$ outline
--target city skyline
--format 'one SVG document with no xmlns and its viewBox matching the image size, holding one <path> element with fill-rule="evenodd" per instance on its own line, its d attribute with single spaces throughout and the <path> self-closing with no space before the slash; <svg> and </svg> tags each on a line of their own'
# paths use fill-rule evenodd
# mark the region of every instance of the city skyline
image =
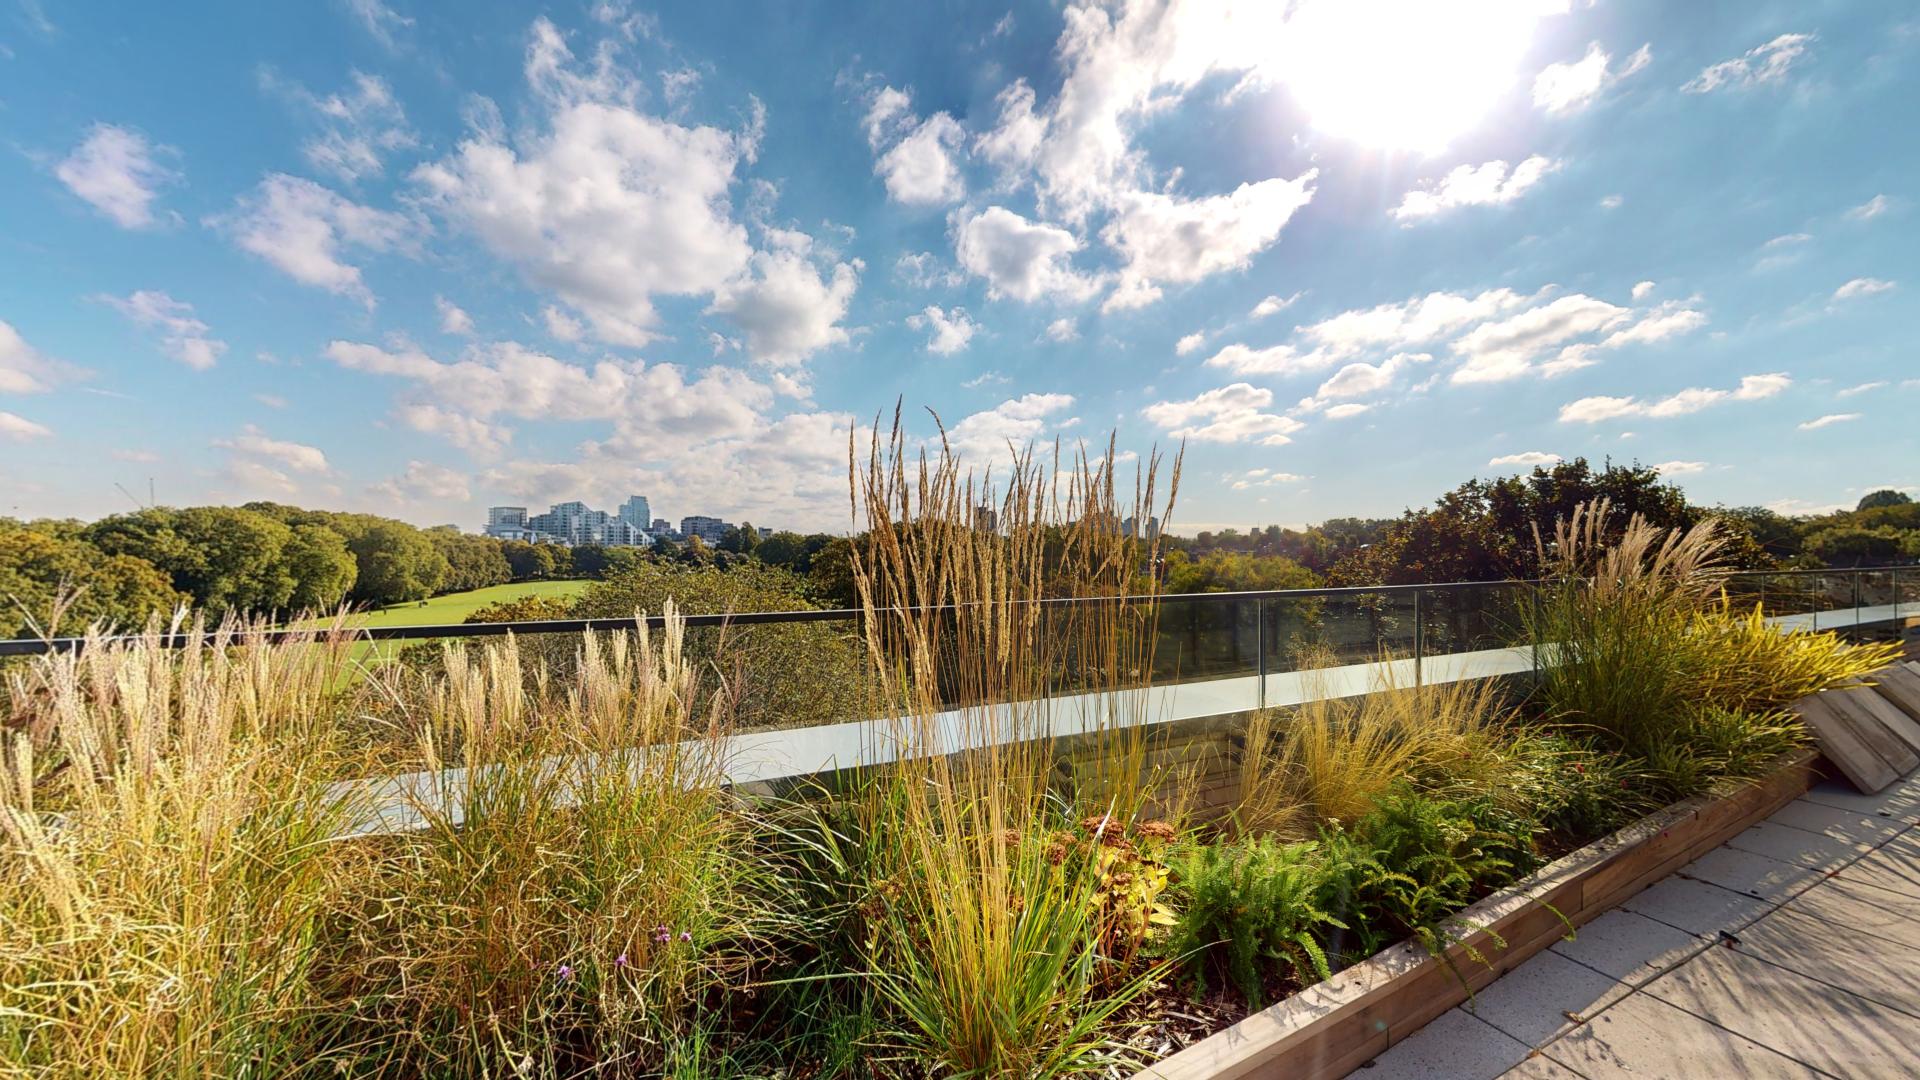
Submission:
<svg viewBox="0 0 1920 1080">
<path fill-rule="evenodd" d="M 1697 502 L 1815 512 L 1879 488 L 1920 491 L 1912 328 L 1920 138 L 1897 118 L 1920 96 L 1920 17 L 1879 4 L 1490 0 L 1486 4 L 1039 2 L 941 10 L 787 4 L 743 36 L 739 9 L 582 0 L 535 13 L 495 2 L 449 12 L 399 0 L 271 7 L 221 3 L 197 20 L 157 8 L 74 9 L 0 0 L 0 120 L 14 153 L 0 156 L 0 267 L 0 515 L 97 517 L 152 498 L 173 506 L 264 499 L 437 522 L 479 520 L 489 505 L 613 504 L 635 490 L 724 519 L 845 533 L 849 436 L 904 401 L 911 439 L 947 438 L 983 469 L 1015 445 L 1121 447 L 1120 475 L 1184 440 L 1187 464 L 1173 531 L 1391 516 L 1461 482 L 1580 456 L 1657 465 Z"/>
</svg>

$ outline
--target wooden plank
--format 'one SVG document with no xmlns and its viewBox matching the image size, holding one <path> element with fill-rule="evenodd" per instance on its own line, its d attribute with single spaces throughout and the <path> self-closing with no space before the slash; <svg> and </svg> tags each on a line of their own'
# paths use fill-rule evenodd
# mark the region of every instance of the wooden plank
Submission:
<svg viewBox="0 0 1920 1080">
<path fill-rule="evenodd" d="M 1920 755 L 1894 735 L 1870 708 L 1867 702 L 1880 700 L 1863 686 L 1850 689 L 1836 689 L 1821 695 L 1827 702 L 1868 746 L 1899 775 L 1903 776 L 1920 765 Z"/>
<path fill-rule="evenodd" d="M 1803 719 L 1829 761 L 1861 792 L 1869 794 L 1877 792 L 1899 778 L 1898 774 L 1868 746 L 1826 701 L 1828 694 L 1819 694 L 1800 699 L 1791 706 Z"/>
<path fill-rule="evenodd" d="M 1903 665 L 1893 665 L 1873 673 L 1869 678 L 1875 683 L 1880 694 L 1916 720 L 1920 720 L 1920 674 Z"/>
<path fill-rule="evenodd" d="M 1869 713 L 1897 738 L 1911 749 L 1920 754 L 1920 723 L 1910 716 L 1887 697 L 1884 686 L 1865 687 L 1853 692 L 1857 704 Z"/>
</svg>

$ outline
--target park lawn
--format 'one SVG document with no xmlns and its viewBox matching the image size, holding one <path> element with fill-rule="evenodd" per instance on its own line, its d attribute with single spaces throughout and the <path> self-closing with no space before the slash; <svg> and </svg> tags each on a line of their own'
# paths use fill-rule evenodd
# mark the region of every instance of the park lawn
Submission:
<svg viewBox="0 0 1920 1080">
<path fill-rule="evenodd" d="M 492 604 L 532 596 L 571 599 L 581 594 L 593 582 L 583 579 L 511 583 L 432 597 L 424 601 L 394 605 L 352 615 L 348 624 L 354 627 L 373 627 L 459 624 L 476 611 Z M 398 649 L 417 642 L 362 642 L 354 646 L 355 659 L 364 663 L 397 655 Z"/>
</svg>

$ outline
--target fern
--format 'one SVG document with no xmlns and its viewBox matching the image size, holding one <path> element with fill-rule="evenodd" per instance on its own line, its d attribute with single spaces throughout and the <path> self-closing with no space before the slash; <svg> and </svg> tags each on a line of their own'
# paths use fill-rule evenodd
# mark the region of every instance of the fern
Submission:
<svg viewBox="0 0 1920 1080">
<path fill-rule="evenodd" d="M 1345 924 L 1318 907 L 1322 875 L 1313 843 L 1284 844 L 1264 836 L 1221 845 L 1197 845 L 1185 851 L 1173 862 L 1174 881 L 1169 893 L 1181 911 L 1165 946 L 1170 955 L 1184 960 L 1194 993 L 1204 994 L 1210 976 L 1224 976 L 1254 1008 L 1260 1008 L 1270 977 L 1289 978 L 1305 986 L 1330 976 L 1330 964 L 1320 939 L 1325 927 L 1345 928 Z"/>
</svg>

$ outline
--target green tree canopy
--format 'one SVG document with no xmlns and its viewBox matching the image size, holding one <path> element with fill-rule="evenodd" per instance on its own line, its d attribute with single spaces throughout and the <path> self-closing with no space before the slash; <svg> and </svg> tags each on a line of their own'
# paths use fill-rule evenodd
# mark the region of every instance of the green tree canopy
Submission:
<svg viewBox="0 0 1920 1080">
<path fill-rule="evenodd" d="M 420 530 L 400 523 L 377 520 L 348 540 L 359 570 L 351 593 L 356 600 L 378 606 L 424 599 L 436 591 L 448 574 L 448 563 L 432 539 Z"/>
<path fill-rule="evenodd" d="M 143 559 L 126 554 L 105 554 L 76 535 L 25 526 L 0 519 L 0 637 L 17 637 L 40 633 L 76 633 L 97 622 L 124 629 L 139 628 L 151 615 L 166 615 L 192 598 L 174 589 L 167 574 Z"/>
<path fill-rule="evenodd" d="M 357 577 L 357 563 L 344 538 L 332 529 L 316 524 L 294 525 L 284 552 L 288 568 L 295 582 L 289 606 L 298 611 L 323 612 L 336 608 L 345 601 Z"/>
</svg>

